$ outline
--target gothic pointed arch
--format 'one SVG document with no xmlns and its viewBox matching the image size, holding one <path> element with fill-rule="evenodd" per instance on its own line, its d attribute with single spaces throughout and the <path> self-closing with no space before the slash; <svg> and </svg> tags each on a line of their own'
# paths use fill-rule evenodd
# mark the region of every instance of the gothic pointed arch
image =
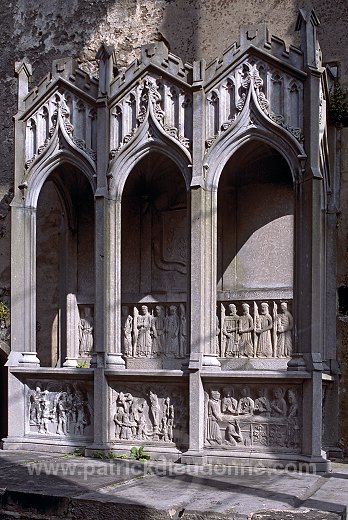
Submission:
<svg viewBox="0 0 348 520">
<path fill-rule="evenodd" d="M 111 161 L 108 173 L 110 181 L 110 195 L 118 200 L 122 197 L 122 191 L 128 176 L 131 171 L 139 161 L 153 152 L 160 153 L 177 164 L 183 176 L 187 190 L 190 185 L 191 177 L 189 166 L 190 162 L 187 154 L 183 152 L 182 148 L 177 147 L 168 136 L 164 135 L 152 121 L 148 120 L 143 123 L 134 139 L 122 148 L 120 154 Z"/>
</svg>

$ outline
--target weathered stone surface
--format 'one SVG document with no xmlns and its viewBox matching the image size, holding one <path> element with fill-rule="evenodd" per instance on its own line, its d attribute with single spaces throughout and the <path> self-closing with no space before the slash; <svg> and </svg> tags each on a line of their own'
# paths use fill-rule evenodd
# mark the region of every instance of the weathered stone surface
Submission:
<svg viewBox="0 0 348 520">
<path fill-rule="evenodd" d="M 62 9 L 61 4 L 16 0 L 4 9 L 0 39 L 3 51 L 0 73 L 1 89 L 0 109 L 3 115 L 1 122 L 0 153 L 2 160 L 2 169 L 0 186 L 0 288 L 8 299 L 10 268 L 10 221 L 7 209 L 13 177 L 14 153 L 12 131 L 12 116 L 15 112 L 16 86 L 12 71 L 14 61 L 26 58 L 34 65 L 34 83 L 50 69 L 52 60 L 68 54 L 78 59 L 82 69 L 96 75 L 95 55 L 101 41 L 115 45 L 117 68 L 123 67 L 140 54 L 140 44 L 164 38 L 169 42 L 172 52 L 187 60 L 204 58 L 208 61 L 221 54 L 228 43 L 238 39 L 239 27 L 243 24 L 267 22 L 271 33 L 285 39 L 288 44 L 299 44 L 299 35 L 293 31 L 300 2 L 293 0 L 283 2 L 273 1 L 266 4 L 259 0 L 249 1 L 240 5 L 224 1 L 217 3 L 212 0 L 186 2 L 158 0 L 118 2 L 104 1 L 94 2 L 75 0 L 69 4 L 69 9 Z M 341 61 L 341 84 L 348 85 L 348 64 L 345 55 L 348 44 L 346 31 L 348 8 L 343 0 L 332 6 L 322 0 L 314 1 L 314 6 L 322 23 L 319 32 L 324 61 Z M 342 150 L 340 206 L 343 210 L 338 231 L 338 285 L 347 285 L 348 260 L 346 249 L 348 218 L 344 208 L 348 207 L 347 168 L 348 160 L 346 140 L 347 129 L 343 129 L 341 137 Z M 348 364 L 345 353 L 347 349 L 347 324 L 340 320 L 338 349 L 342 375 L 341 411 L 342 442 L 347 446 L 345 403 L 346 373 Z M 288 256 L 280 250 L 279 257 L 290 264 Z M 86 266 L 84 279 L 92 276 L 90 267 Z M 330 296 L 329 306 L 334 309 L 335 299 Z M 57 295 L 51 294 L 53 303 L 57 305 Z M 40 338 L 43 343 L 52 338 Z M 43 309 L 46 302 L 44 298 L 41 302 Z M 246 260 L 252 264 L 249 253 Z M 55 318 L 45 317 L 53 323 Z M 51 278 L 51 287 L 56 284 Z M 52 335 L 57 334 L 53 326 Z M 51 362 L 58 361 L 56 355 Z M 18 237 L 19 244 L 24 237 Z M 339 208 L 332 207 L 333 213 Z M 292 228 L 288 221 L 287 229 Z"/>
<path fill-rule="evenodd" d="M 312 474 L 282 471 L 263 468 L 238 468 L 210 467 L 203 469 L 196 466 L 183 466 L 179 464 L 163 465 L 125 461 L 105 461 L 72 457 L 45 455 L 37 452 L 32 454 L 17 452 L 0 456 L 0 518 L 36 518 L 44 520 L 72 519 L 133 519 L 155 520 L 183 518 L 187 520 L 248 520 L 338 520 L 344 517 L 347 506 L 347 473 L 345 465 L 336 465 L 333 473 L 329 473 L 322 476 Z M 51 468 L 56 474 L 47 475 L 45 469 Z"/>
</svg>

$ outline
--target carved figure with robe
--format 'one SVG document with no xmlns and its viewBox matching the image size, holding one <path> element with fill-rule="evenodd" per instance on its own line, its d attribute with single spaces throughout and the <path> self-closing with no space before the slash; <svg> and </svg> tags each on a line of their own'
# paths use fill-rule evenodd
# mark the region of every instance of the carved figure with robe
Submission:
<svg viewBox="0 0 348 520">
<path fill-rule="evenodd" d="M 153 329 L 152 322 L 152 317 L 148 310 L 148 306 L 144 305 L 141 308 L 141 315 L 136 311 L 134 314 L 134 328 L 136 328 L 136 352 L 137 356 L 146 357 L 150 357 L 152 350 L 152 338 L 151 333 Z"/>
<path fill-rule="evenodd" d="M 282 312 L 277 315 L 277 331 L 278 335 L 277 340 L 277 357 L 291 357 L 292 353 L 292 340 L 293 318 L 290 312 L 288 311 L 286 302 L 281 302 L 281 310 Z"/>
<path fill-rule="evenodd" d="M 126 357 L 129 357 L 133 355 L 132 340 L 133 317 L 129 314 L 129 310 L 127 306 L 122 306 L 122 329 L 123 333 L 122 338 L 123 348 L 123 352 Z"/>
<path fill-rule="evenodd" d="M 249 312 L 250 307 L 247 303 L 243 303 L 242 306 L 243 311 L 243 315 L 239 319 L 239 332 L 240 336 L 239 345 L 239 355 L 242 357 L 253 357 L 253 353 L 254 349 L 253 345 L 252 332 L 254 329 L 254 324 L 253 319 Z"/>
<path fill-rule="evenodd" d="M 269 308 L 268 304 L 264 302 L 265 303 L 261 303 L 261 313 L 258 318 L 255 324 L 255 331 L 258 336 L 256 353 L 257 357 L 272 357 L 272 345 L 271 332 L 273 320 L 269 312 Z"/>
<path fill-rule="evenodd" d="M 225 315 L 223 322 L 222 329 L 222 333 L 225 337 L 224 345 L 225 347 L 225 351 L 222 355 L 222 357 L 226 357 L 230 356 L 234 357 L 238 357 L 239 353 L 239 343 L 240 339 L 239 334 L 239 327 L 240 319 L 237 313 L 236 307 L 233 303 L 229 305 L 230 315 Z"/>
<path fill-rule="evenodd" d="M 92 316 L 90 307 L 84 307 L 84 314 L 81 318 L 79 324 L 79 353 L 83 355 L 84 354 L 91 354 L 93 350 L 93 333 L 94 321 Z"/>
<path fill-rule="evenodd" d="M 177 308 L 174 304 L 169 307 L 169 314 L 167 317 L 166 329 L 167 331 L 167 354 L 170 356 L 179 356 L 179 332 L 180 324 L 179 317 L 177 313 Z"/>
<path fill-rule="evenodd" d="M 207 405 L 207 411 L 206 434 L 206 440 L 211 444 L 222 444 L 222 438 L 219 423 L 222 420 L 221 415 L 220 392 L 213 390 L 211 390 L 209 399 Z"/>
</svg>

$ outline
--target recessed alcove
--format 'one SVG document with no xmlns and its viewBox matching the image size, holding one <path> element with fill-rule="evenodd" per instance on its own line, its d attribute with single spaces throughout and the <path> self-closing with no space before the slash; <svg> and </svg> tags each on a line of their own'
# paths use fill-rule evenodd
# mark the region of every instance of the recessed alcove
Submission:
<svg viewBox="0 0 348 520">
<path fill-rule="evenodd" d="M 218 253 L 217 286 L 218 300 L 236 299 L 240 300 L 292 298 L 293 280 L 293 269 L 294 233 L 293 228 L 294 200 L 292 176 L 288 164 L 278 151 L 259 141 L 252 140 L 240 148 L 228 161 L 221 175 L 218 190 Z"/>
<path fill-rule="evenodd" d="M 122 243 L 121 247 L 122 255 L 122 350 L 127 360 L 127 367 L 137 367 L 144 366 L 160 368 L 164 367 L 180 368 L 181 364 L 173 358 L 184 358 L 188 355 L 187 330 L 187 280 L 189 245 L 189 233 L 187 203 L 187 193 L 184 178 L 175 163 L 159 153 L 151 153 L 137 164 L 127 179 L 122 198 Z"/>
<path fill-rule="evenodd" d="M 187 263 L 189 230 L 187 219 L 187 192 L 183 175 L 173 161 L 158 153 L 151 153 L 138 163 L 129 175 L 124 188 L 122 200 L 122 304 L 142 302 L 186 302 L 187 286 Z"/>
<path fill-rule="evenodd" d="M 37 239 L 36 248 L 37 282 L 36 319 L 37 351 L 43 366 L 61 366 L 67 357 L 77 357 L 80 339 L 78 333 L 81 309 L 89 306 L 93 315 L 94 294 L 94 200 L 91 188 L 85 176 L 80 172 L 68 165 L 64 165 L 49 175 L 40 192 L 37 209 Z"/>
</svg>

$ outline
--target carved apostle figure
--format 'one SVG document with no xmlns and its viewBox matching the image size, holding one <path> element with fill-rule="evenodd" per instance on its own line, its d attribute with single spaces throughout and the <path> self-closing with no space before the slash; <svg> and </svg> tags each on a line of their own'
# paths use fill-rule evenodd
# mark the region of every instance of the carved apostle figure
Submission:
<svg viewBox="0 0 348 520">
<path fill-rule="evenodd" d="M 223 396 L 221 404 L 221 410 L 223 414 L 237 414 L 238 403 L 236 399 L 235 400 L 233 396 L 233 392 L 232 388 L 226 387 L 224 388 L 223 389 Z"/>
<path fill-rule="evenodd" d="M 292 447 L 298 447 L 300 443 L 300 429 L 298 415 L 298 404 L 296 395 L 295 390 L 289 389 L 287 393 L 287 397 L 289 405 L 288 414 L 288 425 L 287 442 L 287 446 Z"/>
<path fill-rule="evenodd" d="M 152 351 L 153 355 L 159 355 L 165 352 L 165 347 L 166 320 L 163 305 L 156 305 L 155 310 L 155 315 L 153 319 L 153 331 L 154 335 L 153 338 Z"/>
<path fill-rule="evenodd" d="M 243 315 L 239 319 L 239 332 L 240 336 L 239 345 L 239 353 L 241 357 L 253 357 L 253 346 L 252 331 L 254 330 L 254 326 L 253 319 L 249 312 L 250 307 L 247 303 L 243 303 L 242 306 L 243 311 Z"/>
<path fill-rule="evenodd" d="M 84 354 L 91 354 L 93 350 L 93 331 L 94 321 L 92 316 L 90 307 L 85 307 L 84 314 L 81 318 L 79 324 L 79 353 L 83 355 Z"/>
<path fill-rule="evenodd" d="M 174 304 L 169 307 L 169 314 L 167 317 L 167 322 L 166 326 L 167 334 L 167 352 L 169 356 L 177 356 L 179 353 L 179 333 L 180 323 L 179 318 L 177 314 L 177 308 Z"/>
<path fill-rule="evenodd" d="M 123 333 L 122 338 L 123 348 L 123 352 L 126 357 L 130 357 L 133 355 L 132 342 L 132 333 L 133 319 L 131 315 L 129 314 L 129 310 L 127 306 L 122 306 L 122 327 Z"/>
<path fill-rule="evenodd" d="M 152 317 L 148 310 L 148 306 L 144 305 L 141 308 L 141 314 L 135 317 L 134 322 L 134 327 L 136 327 L 137 331 L 136 347 L 137 355 L 143 357 L 148 357 L 151 355 L 152 347 L 152 339 L 151 335 L 152 329 Z"/>
<path fill-rule="evenodd" d="M 76 422 L 75 425 L 75 435 L 79 434 L 82 435 L 84 434 L 84 430 L 87 424 L 87 419 L 85 411 L 85 405 L 83 399 L 82 393 L 78 391 L 76 392 L 75 405 Z"/>
<path fill-rule="evenodd" d="M 39 433 L 48 433 L 48 424 L 51 417 L 50 410 L 50 403 L 48 397 L 48 390 L 44 390 L 42 394 L 40 401 L 40 406 L 41 410 L 39 426 Z"/>
<path fill-rule="evenodd" d="M 292 340 L 293 318 L 290 312 L 288 311 L 286 302 L 281 302 L 281 310 L 282 312 L 277 315 L 277 331 L 278 335 L 277 340 L 277 357 L 291 357 L 292 353 Z"/>
<path fill-rule="evenodd" d="M 266 389 L 262 387 L 260 387 L 257 391 L 258 396 L 255 400 L 254 405 L 254 414 L 263 417 L 270 417 L 271 413 L 271 405 L 269 400 L 266 395 Z"/>
<path fill-rule="evenodd" d="M 287 413 L 287 407 L 286 402 L 284 398 L 285 390 L 281 387 L 276 387 L 273 391 L 274 398 L 271 402 L 271 416 L 274 417 L 285 417 Z"/>
<path fill-rule="evenodd" d="M 154 440 L 158 440 L 158 436 L 160 424 L 160 416 L 161 410 L 159 402 L 158 397 L 156 394 L 151 391 L 150 391 L 149 395 L 150 403 L 150 407 L 152 415 L 153 421 L 153 426 Z"/>
<path fill-rule="evenodd" d="M 41 414 L 41 404 L 42 392 L 40 387 L 36 386 L 35 390 L 31 392 L 30 399 L 30 423 L 39 426 L 40 422 Z"/>
<path fill-rule="evenodd" d="M 131 413 L 129 412 L 130 413 L 125 412 L 122 417 L 121 433 L 120 438 L 122 440 L 129 440 L 134 438 L 134 429 L 135 429 L 137 425 Z"/>
<path fill-rule="evenodd" d="M 113 419 L 114 420 L 115 428 L 115 437 L 116 439 L 120 439 L 122 426 L 123 422 L 123 417 L 125 413 L 125 411 L 123 407 L 122 406 L 118 406 L 116 410 L 116 412 Z"/>
<path fill-rule="evenodd" d="M 263 302 L 261 305 L 261 313 L 258 318 L 255 324 L 255 331 L 258 336 L 257 349 L 256 353 L 257 357 L 272 357 L 272 347 L 271 332 L 273 320 L 269 312 L 269 307 L 267 303 Z"/>
<path fill-rule="evenodd" d="M 180 304 L 179 308 L 180 314 L 180 336 L 179 341 L 180 357 L 185 357 L 187 354 L 187 322 L 185 308 L 184 304 Z"/>
<path fill-rule="evenodd" d="M 229 305 L 230 315 L 226 315 L 224 319 L 222 329 L 222 333 L 226 339 L 224 343 L 225 347 L 225 352 L 221 355 L 225 357 L 231 356 L 236 358 L 239 354 L 239 340 L 240 340 L 238 331 L 240 318 L 238 316 L 236 307 L 233 303 Z"/>
<path fill-rule="evenodd" d="M 239 415 L 252 415 L 254 410 L 254 403 L 253 399 L 251 399 L 250 395 L 250 391 L 248 387 L 245 387 L 241 389 L 241 391 L 242 397 L 239 399 L 237 411 Z"/>
<path fill-rule="evenodd" d="M 68 433 L 67 428 L 67 412 L 64 405 L 64 401 L 61 399 L 59 399 L 57 405 L 56 413 L 57 419 L 57 426 L 56 433 L 58 434 L 62 434 L 66 435 Z"/>
<path fill-rule="evenodd" d="M 210 399 L 208 400 L 207 409 L 206 437 L 206 440 L 211 444 L 222 444 L 222 438 L 220 428 L 218 422 L 222 420 L 221 416 L 220 405 L 220 391 L 211 390 L 210 395 Z"/>
</svg>

